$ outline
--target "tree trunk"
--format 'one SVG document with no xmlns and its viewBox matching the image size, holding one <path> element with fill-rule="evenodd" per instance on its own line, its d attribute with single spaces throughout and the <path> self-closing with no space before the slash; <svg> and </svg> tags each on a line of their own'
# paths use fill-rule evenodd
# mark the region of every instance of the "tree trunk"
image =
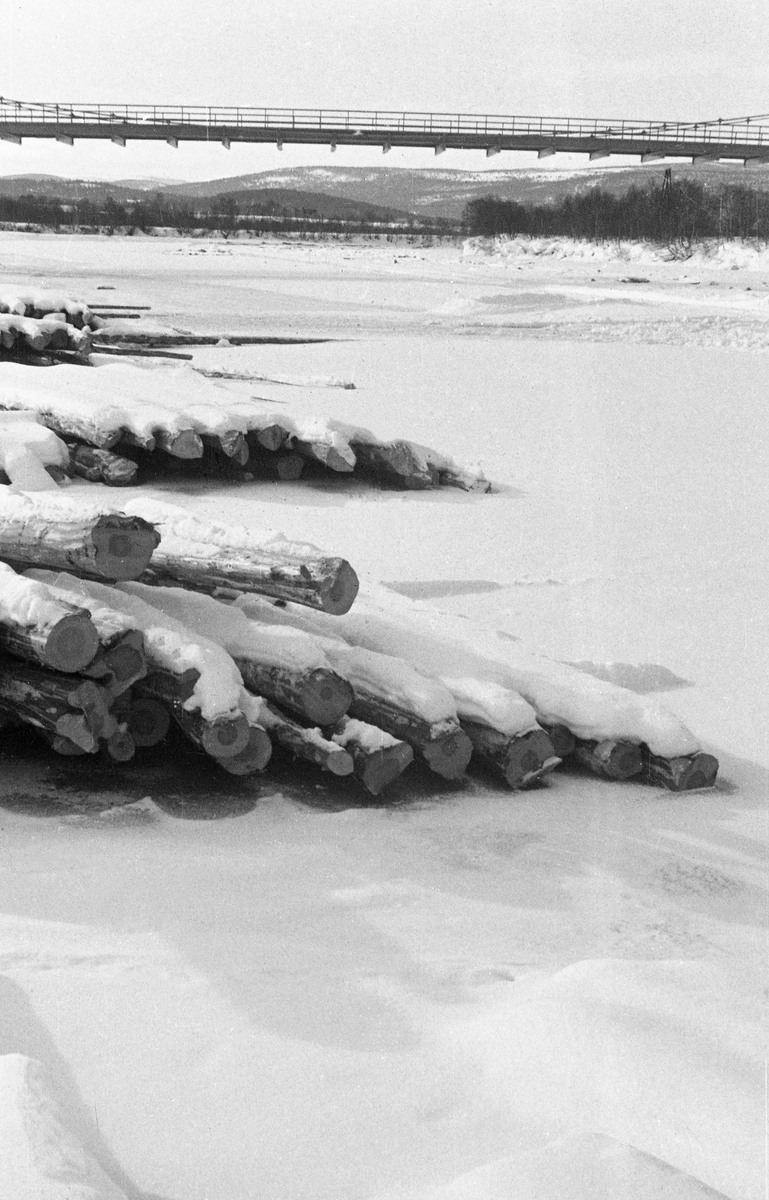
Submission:
<svg viewBox="0 0 769 1200">
<path fill-rule="evenodd" d="M 262 771 L 269 761 L 272 753 L 272 744 L 268 735 L 261 726 L 250 726 L 248 740 L 244 748 L 232 757 L 218 759 L 218 765 L 230 774 L 237 776 L 243 776 Z"/>
<path fill-rule="evenodd" d="M 270 717 L 265 717 L 265 726 L 270 737 L 297 756 L 328 770 L 335 775 L 344 776 L 353 773 L 353 762 L 351 756 L 341 747 L 323 737 L 317 728 L 309 729 L 299 724 L 268 701 L 263 701 Z"/>
<path fill-rule="evenodd" d="M 523 788 L 540 779 L 557 766 L 561 759 L 555 755 L 552 740 L 542 728 L 511 736 L 477 723 L 463 720 L 462 727 L 472 742 L 473 754 L 482 762 L 500 772 L 508 786 L 515 789 Z"/>
<path fill-rule="evenodd" d="M 569 728 L 561 724 L 548 724 L 539 720 L 540 726 L 549 736 L 553 746 L 553 753 L 562 760 L 572 754 L 576 747 L 576 738 Z"/>
<path fill-rule="evenodd" d="M 141 574 L 141 582 L 157 586 L 179 586 L 209 594 L 220 588 L 260 594 L 291 601 L 338 615 L 348 612 L 358 592 L 358 579 L 350 564 L 341 558 L 296 558 L 263 552 L 234 550 L 225 558 L 216 546 L 209 557 L 195 558 L 163 552 L 162 547 L 154 553 L 151 564 Z"/>
<path fill-rule="evenodd" d="M 445 778 L 451 780 L 460 778 L 464 773 L 472 755 L 472 744 L 455 719 L 450 718 L 431 724 L 416 714 L 400 707 L 385 697 L 368 692 L 364 694 L 360 689 L 356 693 L 349 712 L 350 716 L 382 729 L 397 739 L 407 742 L 417 750 L 433 771 Z"/>
<path fill-rule="evenodd" d="M 718 760 L 712 755 L 701 753 L 671 758 L 655 756 L 644 746 L 643 751 L 643 777 L 645 782 L 664 787 L 677 792 L 714 787 L 719 766 Z"/>
<path fill-rule="evenodd" d="M 79 444 L 70 446 L 70 462 L 72 473 L 91 482 L 102 482 L 109 486 L 129 486 L 135 483 L 138 470 L 137 464 L 130 459 L 95 447 Z"/>
<path fill-rule="evenodd" d="M 91 663 L 99 649 L 99 637 L 96 629 L 85 611 L 60 602 L 59 607 L 62 614 L 59 618 L 48 623 L 25 627 L 0 625 L 0 649 L 16 657 L 51 670 L 67 673 L 81 672 Z"/>
<path fill-rule="evenodd" d="M 191 429 L 187 429 L 175 432 L 158 428 L 153 430 L 157 449 L 163 450 L 174 457 L 182 459 L 197 459 L 203 457 L 203 442 L 199 434 Z"/>
<path fill-rule="evenodd" d="M 625 780 L 641 773 L 643 764 L 640 746 L 621 740 L 609 740 L 598 742 L 580 739 L 576 739 L 576 746 L 573 757 L 582 765 L 595 774 L 613 780 Z"/>
<path fill-rule="evenodd" d="M 91 749 L 90 740 L 110 737 L 117 731 L 117 722 L 109 711 L 108 696 L 92 681 L 24 666 L 5 660 L 0 665 L 0 706 L 10 715 L 55 734 L 68 737 L 86 749 Z M 83 729 L 91 736 L 84 739 Z"/>
<path fill-rule="evenodd" d="M 397 441 L 382 445 L 354 441 L 351 446 L 356 456 L 356 472 L 372 476 L 380 482 L 394 487 L 412 490 L 421 490 L 439 487 L 439 478 L 437 470 L 426 464 L 407 441 Z"/>
<path fill-rule="evenodd" d="M 256 695 L 265 697 L 288 709 L 313 725 L 328 726 L 336 723 L 348 710 L 353 701 L 353 689 L 346 680 L 334 672 L 324 668 L 320 668 L 299 672 L 278 666 L 259 663 L 252 658 L 233 657 L 247 688 Z"/>
<path fill-rule="evenodd" d="M 242 713 L 210 720 L 203 718 L 199 711 L 189 711 L 184 708 L 184 692 L 194 690 L 194 679 L 190 685 L 191 677 L 198 674 L 193 671 L 176 676 L 167 671 L 155 670 L 138 684 L 138 690 L 141 695 L 147 695 L 168 705 L 174 719 L 188 738 L 213 758 L 232 758 L 247 746 L 249 739 L 249 728 L 247 720 Z"/>
<path fill-rule="evenodd" d="M 21 571 L 31 566 L 67 571 L 90 578 L 105 579 L 112 581 L 136 579 L 147 566 L 160 537 L 153 526 L 139 517 L 131 517 L 120 514 L 105 514 L 95 518 L 83 518 L 74 513 L 56 518 L 31 514 L 18 518 L 6 516 L 0 503 L 0 558 Z"/>
<path fill-rule="evenodd" d="M 413 760 L 414 752 L 411 746 L 405 742 L 397 740 L 393 743 L 379 748 L 371 748 L 370 741 L 365 735 L 365 731 L 354 732 L 354 723 L 343 717 L 334 730 L 336 735 L 344 735 L 343 747 L 352 757 L 354 774 L 371 795 L 377 796 L 391 783 L 403 773 Z"/>
</svg>

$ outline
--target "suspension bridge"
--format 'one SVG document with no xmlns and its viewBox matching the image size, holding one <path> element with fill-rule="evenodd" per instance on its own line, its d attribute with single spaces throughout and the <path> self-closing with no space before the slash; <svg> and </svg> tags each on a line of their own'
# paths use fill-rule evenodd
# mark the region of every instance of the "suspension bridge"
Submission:
<svg viewBox="0 0 769 1200">
<path fill-rule="evenodd" d="M 18 101 L 0 97 L 0 140 L 21 144 L 24 138 L 53 139 L 72 146 L 76 140 L 108 140 L 122 147 L 130 141 L 164 141 L 174 148 L 184 141 L 217 143 L 228 149 L 233 143 L 269 143 L 281 150 L 285 144 L 380 147 L 385 153 L 395 146 L 433 150 L 436 155 L 450 149 L 481 150 L 489 157 L 503 151 L 532 151 L 542 158 L 558 153 L 583 153 L 594 159 L 617 155 L 637 155 L 644 161 L 661 158 L 687 158 L 695 161 L 741 160 L 745 165 L 769 162 L 769 114 L 694 122 L 609 120 L 441 113 L 236 107 L 81 104 Z"/>
</svg>

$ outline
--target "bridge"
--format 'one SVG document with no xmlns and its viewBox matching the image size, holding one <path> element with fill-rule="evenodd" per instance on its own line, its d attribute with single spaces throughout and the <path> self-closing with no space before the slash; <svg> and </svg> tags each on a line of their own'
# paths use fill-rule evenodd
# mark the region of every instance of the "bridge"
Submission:
<svg viewBox="0 0 769 1200">
<path fill-rule="evenodd" d="M 109 140 L 122 147 L 131 141 L 163 141 L 176 148 L 183 141 L 218 143 L 228 149 L 233 143 L 269 143 L 281 150 L 285 144 L 380 147 L 386 154 L 393 146 L 432 149 L 437 155 L 448 149 L 480 150 L 491 156 L 503 151 L 533 151 L 541 158 L 558 153 L 587 153 L 592 160 L 615 155 L 639 155 L 642 161 L 670 157 L 697 161 L 741 160 L 745 165 L 769 162 L 769 114 L 695 122 L 606 120 L 441 113 L 235 107 L 80 104 L 17 101 L 0 97 L 0 140 L 21 144 L 24 138 L 52 139 L 71 145 L 77 140 Z"/>
</svg>

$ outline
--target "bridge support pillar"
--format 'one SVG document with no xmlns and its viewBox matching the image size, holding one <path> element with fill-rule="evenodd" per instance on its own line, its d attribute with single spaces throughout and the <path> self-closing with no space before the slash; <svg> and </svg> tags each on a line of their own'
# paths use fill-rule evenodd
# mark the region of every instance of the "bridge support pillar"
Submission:
<svg viewBox="0 0 769 1200">
<path fill-rule="evenodd" d="M 447 148 L 445 143 L 440 142 L 435 145 L 435 154 L 436 156 L 444 152 Z"/>
<path fill-rule="evenodd" d="M 231 148 L 230 138 L 225 135 L 223 135 L 221 139 L 221 143 L 222 147 L 228 150 Z"/>
<path fill-rule="evenodd" d="M 70 146 L 74 146 L 74 140 L 72 136 L 65 134 L 55 134 L 55 140 L 60 143 Z"/>
<path fill-rule="evenodd" d="M 600 159 L 605 158 L 610 156 L 610 152 L 605 150 L 594 150 L 589 153 L 589 161 L 594 161 Z"/>
<path fill-rule="evenodd" d="M 538 158 L 540 159 L 551 156 L 555 155 L 556 152 L 554 148 L 545 147 L 538 150 Z"/>
<path fill-rule="evenodd" d="M 280 151 L 284 150 L 283 149 L 283 143 L 282 139 L 278 138 L 276 142 L 276 149 Z"/>
<path fill-rule="evenodd" d="M 331 142 L 329 146 L 330 152 L 334 153 L 337 149 L 337 143 L 335 142 Z"/>
<path fill-rule="evenodd" d="M 167 144 L 173 148 L 178 149 L 178 138 L 170 136 L 166 138 Z"/>
<path fill-rule="evenodd" d="M 22 145 L 22 140 L 20 136 L 14 134 L 4 133 L 0 133 L 0 140 L 9 142 L 18 145 Z"/>
<path fill-rule="evenodd" d="M 382 149 L 383 154 L 387 154 L 391 149 L 391 143 L 387 142 L 383 142 Z"/>
<path fill-rule="evenodd" d="M 501 147 L 497 145 L 493 145 L 491 146 L 487 146 L 485 152 L 486 158 L 491 157 L 499 153 L 501 149 Z"/>
<path fill-rule="evenodd" d="M 112 143 L 123 148 L 127 147 L 126 146 L 126 138 L 122 136 L 118 135 L 111 135 L 110 139 Z"/>
</svg>

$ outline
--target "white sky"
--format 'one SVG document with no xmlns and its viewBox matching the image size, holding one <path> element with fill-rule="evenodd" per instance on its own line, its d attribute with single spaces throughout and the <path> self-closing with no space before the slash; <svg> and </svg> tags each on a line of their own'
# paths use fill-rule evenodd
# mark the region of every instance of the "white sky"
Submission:
<svg viewBox="0 0 769 1200">
<path fill-rule="evenodd" d="M 765 0 L 500 0 L 225 0 L 76 0 L 4 0 L 0 6 L 0 93 L 14 100 L 388 109 L 644 119 L 703 119 L 769 112 L 769 2 Z M 50 141 L 27 140 L 21 148 L 0 142 L 0 175 L 41 172 L 79 177 L 205 179 L 302 164 L 471 168 L 534 165 L 534 155 L 503 154 L 487 161 L 481 153 L 448 151 L 436 160 L 429 151 L 392 150 L 385 159 L 380 151 L 339 148 L 333 158 L 327 148 L 235 146 L 230 150 L 189 143 L 174 151 L 164 144 L 116 146 L 100 142 L 65 147 Z M 571 161 L 559 155 L 545 164 L 562 168 Z"/>
</svg>

